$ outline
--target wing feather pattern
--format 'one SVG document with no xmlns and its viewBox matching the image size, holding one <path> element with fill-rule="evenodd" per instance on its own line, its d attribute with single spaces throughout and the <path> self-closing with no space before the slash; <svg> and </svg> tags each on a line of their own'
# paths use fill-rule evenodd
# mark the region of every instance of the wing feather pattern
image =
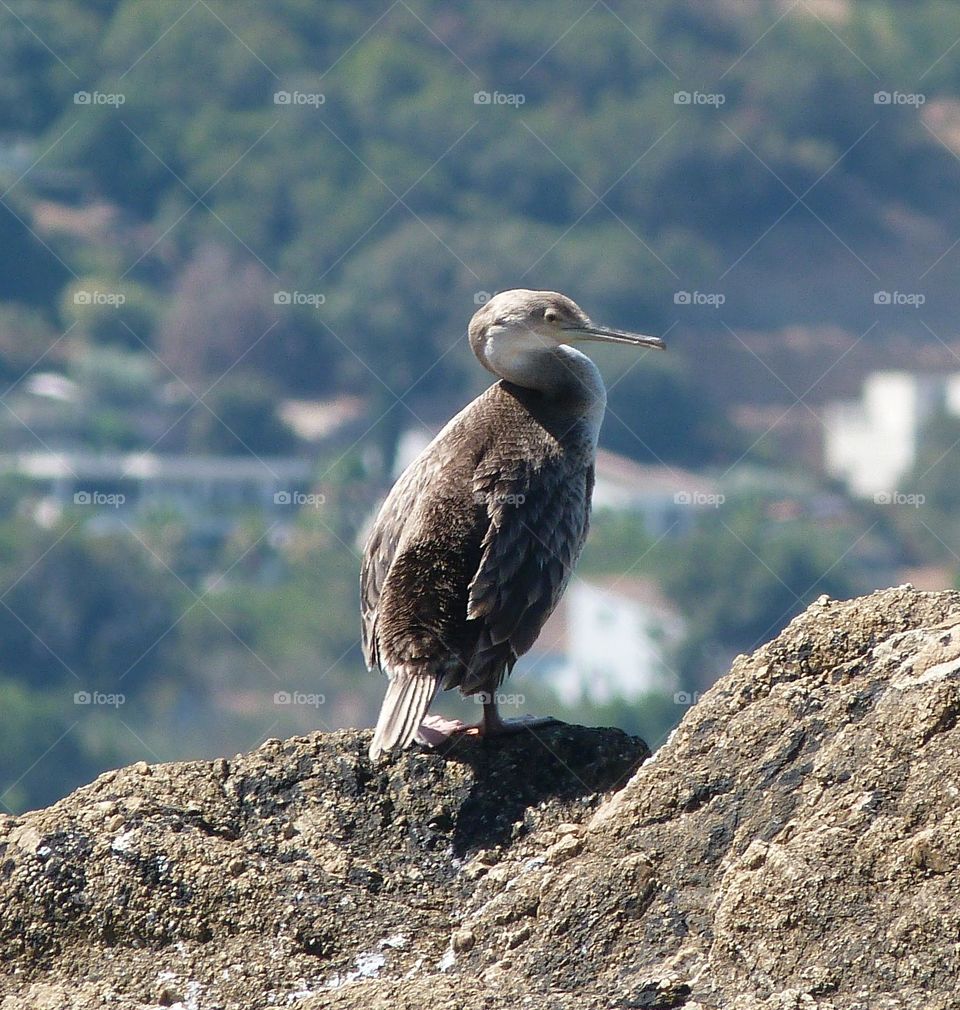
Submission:
<svg viewBox="0 0 960 1010">
<path fill-rule="evenodd" d="M 489 524 L 482 546 L 482 558 L 469 588 L 467 618 L 485 623 L 485 642 L 481 642 L 477 652 L 507 644 L 511 655 L 507 668 L 532 646 L 563 593 L 587 535 L 593 479 L 593 467 L 574 466 L 562 456 L 534 466 L 519 460 L 509 467 L 480 464 L 474 476 L 474 492 L 486 500 Z M 463 686 L 464 690 L 477 689 L 471 681 L 483 679 L 482 656 L 478 655 Z"/>
<path fill-rule="evenodd" d="M 362 640 L 362 651 L 368 670 L 381 666 L 377 638 L 377 621 L 378 603 L 403 534 L 405 524 L 414 503 L 430 480 L 431 471 L 413 466 L 404 473 L 393 488 L 381 508 L 364 548 L 360 585 Z"/>
</svg>

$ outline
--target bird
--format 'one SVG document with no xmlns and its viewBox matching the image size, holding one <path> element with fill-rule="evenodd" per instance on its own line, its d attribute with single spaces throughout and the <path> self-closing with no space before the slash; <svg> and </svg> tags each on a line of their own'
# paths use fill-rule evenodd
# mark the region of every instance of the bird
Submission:
<svg viewBox="0 0 960 1010">
<path fill-rule="evenodd" d="M 363 656 L 369 670 L 379 669 L 389 680 L 368 753 L 374 762 L 415 742 L 435 746 L 457 733 L 488 737 L 513 732 L 554 719 L 502 719 L 497 706 L 497 690 L 520 656 L 530 649 L 566 588 L 587 536 L 599 431 L 606 407 L 606 391 L 597 365 L 574 345 L 590 341 L 665 350 L 662 338 L 596 325 L 572 299 L 556 291 L 513 289 L 494 294 L 475 312 L 468 326 L 469 345 L 478 362 L 498 380 L 451 419 L 399 477 L 378 512 L 364 547 L 360 584 Z M 438 691 L 454 689 L 483 703 L 483 718 L 473 726 L 427 713 Z"/>
</svg>

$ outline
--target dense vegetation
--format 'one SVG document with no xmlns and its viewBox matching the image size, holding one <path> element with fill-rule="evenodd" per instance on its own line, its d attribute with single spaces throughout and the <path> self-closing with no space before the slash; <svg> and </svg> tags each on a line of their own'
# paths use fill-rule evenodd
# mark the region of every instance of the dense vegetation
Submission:
<svg viewBox="0 0 960 1010">
<path fill-rule="evenodd" d="M 367 402 L 362 437 L 324 448 L 316 473 L 328 505 L 306 511 L 282 537 L 260 517 L 241 524 L 226 542 L 200 546 L 176 514 L 137 519 L 137 528 L 98 527 L 78 512 L 39 523 L 29 488 L 0 483 L 0 719 L 0 802 L 12 808 L 47 801 L 113 761 L 218 752 L 252 745 L 265 734 L 368 719 L 381 685 L 363 673 L 356 644 L 355 585 L 359 529 L 387 479 L 385 468 L 401 429 L 444 419 L 486 382 L 462 340 L 467 317 L 488 292 L 519 285 L 567 290 L 598 319 L 669 334 L 670 360 L 601 358 L 612 389 L 604 445 L 640 460 L 731 472 L 759 462 L 787 471 L 810 469 L 736 427 L 729 390 L 719 387 L 701 359 L 747 330 L 837 323 L 856 339 L 874 318 L 877 289 L 924 290 L 925 311 L 890 308 L 866 339 L 878 346 L 904 332 L 920 344 L 953 339 L 952 243 L 960 223 L 956 138 L 960 68 L 947 49 L 960 32 L 960 9 L 940 2 L 738 3 L 658 0 L 640 5 L 572 4 L 316 3 L 312 0 L 10 0 L 0 11 L 0 381 L 5 389 L 0 435 L 10 450 L 65 446 L 250 455 L 309 453 L 275 412 L 279 400 L 356 393 Z M 827 523 L 808 504 L 784 519 L 781 490 L 757 481 L 684 540 L 653 543 L 636 519 L 599 515 L 584 571 L 654 575 L 690 619 L 690 635 L 675 663 L 684 686 L 701 687 L 732 654 L 768 637 L 820 592 L 849 593 L 877 584 L 898 562 L 941 559 L 956 525 L 955 424 L 938 421 L 916 479 L 934 503 L 920 525 L 853 506 Z M 658 738 L 677 717 L 676 705 L 656 700 L 641 714 L 621 708 L 592 713 Z M 71 382 L 72 396 L 35 410 L 22 391 L 31 374 L 52 370 Z M 324 705 L 274 708 L 276 690 L 325 691 Z M 123 692 L 120 709 L 76 706 L 75 692 Z M 794 498 L 814 502 L 823 482 L 807 474 Z M 794 399 L 771 374 L 774 395 Z M 878 104 L 875 92 L 908 96 Z"/>
</svg>

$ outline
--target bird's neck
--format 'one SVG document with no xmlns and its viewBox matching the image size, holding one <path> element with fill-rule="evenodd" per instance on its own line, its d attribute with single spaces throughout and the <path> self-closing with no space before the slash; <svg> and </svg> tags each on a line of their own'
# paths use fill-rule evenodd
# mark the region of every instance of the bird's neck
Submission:
<svg viewBox="0 0 960 1010">
<path fill-rule="evenodd" d="M 551 400 L 554 406 L 573 416 L 582 417 L 591 425 L 595 443 L 606 404 L 606 393 L 599 370 L 588 356 L 569 345 L 554 345 L 549 348 L 514 346 L 488 348 L 485 363 L 489 369 L 507 381 L 527 389 L 535 390 Z"/>
</svg>

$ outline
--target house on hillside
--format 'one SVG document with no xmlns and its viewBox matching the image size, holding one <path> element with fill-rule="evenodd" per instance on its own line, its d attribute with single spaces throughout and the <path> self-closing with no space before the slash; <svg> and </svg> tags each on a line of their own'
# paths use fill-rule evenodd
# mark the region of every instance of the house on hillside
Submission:
<svg viewBox="0 0 960 1010">
<path fill-rule="evenodd" d="M 824 413 L 824 467 L 829 474 L 843 481 L 851 494 L 860 497 L 875 497 L 897 493 L 900 480 L 915 466 L 922 429 L 934 415 L 941 412 L 960 416 L 960 372 L 942 375 L 919 374 L 903 371 L 883 371 L 870 374 L 864 382 L 861 399 L 857 401 L 838 401 L 828 405 Z"/>
<path fill-rule="evenodd" d="M 524 663 L 529 675 L 540 676 L 570 705 L 582 699 L 602 703 L 617 699 L 634 700 L 649 692 L 675 692 L 678 680 L 671 666 L 670 653 L 683 637 L 684 621 L 651 580 L 609 576 L 589 580 L 575 577 Z"/>
</svg>

